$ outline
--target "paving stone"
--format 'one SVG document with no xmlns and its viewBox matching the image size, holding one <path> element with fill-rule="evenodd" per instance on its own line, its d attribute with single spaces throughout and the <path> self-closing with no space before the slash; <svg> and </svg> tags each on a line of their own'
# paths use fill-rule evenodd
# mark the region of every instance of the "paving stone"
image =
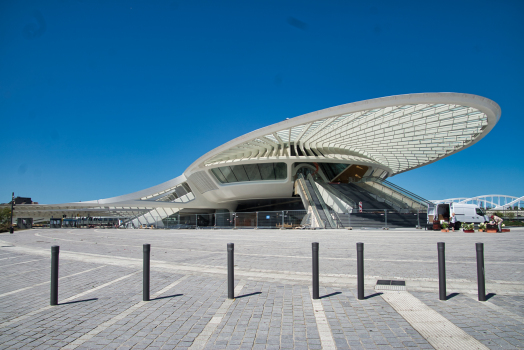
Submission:
<svg viewBox="0 0 524 350">
<path fill-rule="evenodd" d="M 236 242 L 235 264 L 245 270 L 311 274 L 311 241 L 319 241 L 321 249 L 320 267 L 323 274 L 346 274 L 356 271 L 354 244 L 358 239 L 366 242 L 366 274 L 392 279 L 396 276 L 411 278 L 436 278 L 435 242 L 443 239 L 440 234 L 416 231 L 366 231 L 364 239 L 359 231 L 315 231 L 225 230 L 62 230 L 19 230 L 15 235 L 0 235 L 0 240 L 22 247 L 45 251 L 42 255 L 17 251 L 11 248 L 0 247 L 0 254 L 8 259 L 0 260 L 0 266 L 9 266 L 0 270 L 0 279 L 7 282 L 0 285 L 0 348 L 61 348 L 102 326 L 98 333 L 80 345 L 77 349 L 146 349 L 189 348 L 210 322 L 227 298 L 225 275 L 198 271 L 207 268 L 223 269 L 226 263 L 225 246 L 228 241 Z M 255 278 L 246 280 L 240 296 L 231 304 L 204 346 L 210 349 L 276 348 L 315 349 L 323 347 L 309 291 L 310 282 Z M 372 289 L 366 290 L 367 300 L 357 300 L 353 287 L 322 286 L 320 300 L 329 326 L 331 339 L 338 348 L 387 349 L 404 347 L 430 349 L 431 345 Z M 438 301 L 438 291 L 410 293 L 479 341 L 491 348 L 524 348 L 524 297 L 519 295 L 490 295 L 489 307 L 476 301 L 473 295 L 458 294 L 444 302 Z M 486 277 L 490 283 L 524 283 L 524 274 L 516 273 L 522 264 L 523 231 L 506 236 L 504 242 L 492 235 L 482 236 L 486 249 Z M 476 281 L 474 242 L 479 238 L 458 233 L 447 238 L 448 278 Z M 96 288 L 100 288 L 77 298 L 71 303 L 49 308 L 49 246 L 60 243 L 62 251 L 92 254 L 83 260 L 60 259 L 60 301 Z M 152 244 L 151 295 L 181 278 L 181 282 L 155 299 L 135 309 L 141 303 L 141 264 L 132 264 L 132 259 L 140 260 L 144 238 Z M 154 265 L 157 260 L 194 267 L 193 275 Z M 129 264 L 104 264 L 104 257 L 125 259 Z M 16 322 L 16 318 L 36 311 L 32 316 Z M 136 273 L 122 281 L 114 281 L 131 273 Z M 27 288 L 6 296 L 1 295 Z M 9 265 L 16 262 L 28 262 L 23 264 Z"/>
</svg>

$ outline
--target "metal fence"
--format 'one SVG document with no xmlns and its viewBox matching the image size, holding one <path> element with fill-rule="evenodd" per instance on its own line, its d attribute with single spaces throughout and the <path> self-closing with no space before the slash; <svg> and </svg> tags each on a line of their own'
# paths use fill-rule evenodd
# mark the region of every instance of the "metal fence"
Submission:
<svg viewBox="0 0 524 350">
<path fill-rule="evenodd" d="M 349 227 L 389 228 L 400 227 L 424 227 L 427 223 L 427 210 L 404 210 L 382 209 L 369 209 L 360 211 L 357 210 L 350 213 L 335 213 L 336 217 L 336 223 L 344 228 Z"/>
<path fill-rule="evenodd" d="M 306 210 L 287 210 L 281 211 L 235 212 L 202 214 L 178 213 L 167 218 L 157 217 L 149 217 L 136 224 L 132 218 L 120 218 L 120 226 L 118 220 L 113 218 L 94 218 L 73 220 L 69 219 L 63 220 L 61 227 L 66 228 L 128 228 L 143 229 L 147 228 L 164 229 L 281 229 L 314 228 L 310 226 L 311 218 L 307 215 L 315 215 L 312 213 L 308 214 Z M 367 227 L 371 228 L 418 227 L 426 225 L 427 221 L 427 211 L 419 211 L 384 209 L 369 209 L 367 210 L 340 213 L 330 210 L 328 212 L 336 229 Z M 329 223 L 325 222 L 325 227 L 331 228 Z"/>
<path fill-rule="evenodd" d="M 515 207 L 517 208 L 509 209 L 503 209 L 499 210 L 487 209 L 485 213 L 489 216 L 494 215 L 500 216 L 502 219 L 507 220 L 514 221 L 512 220 L 519 221 L 524 221 L 524 209 L 519 207 Z"/>
<path fill-rule="evenodd" d="M 232 212 L 228 213 L 204 214 L 187 214 L 181 213 L 168 218 L 161 219 L 164 229 L 207 229 L 211 228 L 222 229 L 278 229 L 311 228 L 305 222 L 304 218 L 308 215 L 306 210 L 290 210 L 287 211 Z M 422 227 L 427 224 L 427 212 L 422 210 L 369 209 L 371 210 L 356 211 L 344 213 L 329 212 L 335 227 L 339 229 L 353 227 L 385 228 L 394 227 Z M 330 227 L 326 221 L 326 227 Z"/>
<path fill-rule="evenodd" d="M 203 229 L 215 228 L 220 229 L 256 229 L 260 228 L 269 229 L 292 228 L 299 227 L 304 217 L 307 213 L 305 210 L 287 210 L 285 211 L 270 211 L 248 212 L 215 213 L 209 214 L 186 214 L 182 213 L 174 215 L 168 218 L 161 219 L 164 228 L 169 229 L 180 229 L 184 228 Z"/>
</svg>

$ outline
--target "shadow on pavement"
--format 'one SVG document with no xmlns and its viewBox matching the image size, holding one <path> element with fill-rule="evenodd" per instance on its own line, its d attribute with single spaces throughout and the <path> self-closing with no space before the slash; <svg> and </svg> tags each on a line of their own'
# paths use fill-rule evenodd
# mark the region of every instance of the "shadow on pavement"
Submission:
<svg viewBox="0 0 524 350">
<path fill-rule="evenodd" d="M 377 292 L 379 293 L 375 293 L 364 297 L 365 300 L 375 297 L 379 296 L 383 294 L 382 292 Z"/>
<path fill-rule="evenodd" d="M 486 296 L 486 301 L 490 299 L 495 296 L 496 296 L 496 293 L 488 293 Z"/>
<path fill-rule="evenodd" d="M 158 297 L 150 300 L 158 300 L 166 298 L 170 298 L 184 295 L 182 294 L 177 294 L 173 295 Z"/>
<path fill-rule="evenodd" d="M 66 302 L 64 303 L 60 303 L 57 305 L 64 305 L 78 303 L 82 302 L 93 301 L 98 300 L 98 298 L 93 298 L 89 299 L 81 300 Z"/>
<path fill-rule="evenodd" d="M 461 293 L 452 293 L 448 295 L 447 294 L 446 300 L 448 300 L 459 295 Z"/>
<path fill-rule="evenodd" d="M 259 294 L 263 294 L 260 292 L 256 292 L 252 293 L 246 294 L 239 296 L 235 297 L 235 299 L 246 297 L 255 295 Z"/>
<path fill-rule="evenodd" d="M 335 293 L 331 293 L 320 297 L 320 299 L 327 298 L 332 297 L 330 296 L 334 296 L 340 294 L 342 293 L 340 292 L 333 292 Z"/>
</svg>

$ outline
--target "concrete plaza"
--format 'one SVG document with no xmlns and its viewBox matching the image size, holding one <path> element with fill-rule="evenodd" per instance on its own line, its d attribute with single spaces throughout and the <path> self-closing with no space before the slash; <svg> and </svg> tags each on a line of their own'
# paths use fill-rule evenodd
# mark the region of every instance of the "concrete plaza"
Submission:
<svg viewBox="0 0 524 350">
<path fill-rule="evenodd" d="M 402 348 L 513 349 L 524 348 L 524 227 L 507 233 L 446 233 L 411 229 L 399 230 L 159 230 L 73 229 L 35 229 L 0 235 L 0 349 L 183 349 L 383 349 Z M 59 306 L 49 306 L 50 249 L 52 245 L 60 245 Z M 487 302 L 477 302 L 475 242 L 484 242 Z M 446 242 L 447 301 L 438 301 L 437 242 Z M 142 246 L 145 242 L 151 244 L 151 302 L 142 302 Z M 311 299 L 311 242 L 320 242 L 320 300 Z M 366 299 L 358 301 L 356 286 L 356 242 L 364 242 Z M 226 245 L 235 242 L 235 300 L 227 300 L 226 269 Z M 380 290 L 375 288 L 378 279 L 401 280 L 406 282 L 406 290 Z"/>
</svg>

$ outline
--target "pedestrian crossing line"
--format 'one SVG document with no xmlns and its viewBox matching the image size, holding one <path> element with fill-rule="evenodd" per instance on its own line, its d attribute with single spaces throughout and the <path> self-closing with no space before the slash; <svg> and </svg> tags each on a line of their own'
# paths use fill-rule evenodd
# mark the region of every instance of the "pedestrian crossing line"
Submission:
<svg viewBox="0 0 524 350">
<path fill-rule="evenodd" d="M 475 350 L 479 349 L 483 350 L 487 350 L 487 347 L 447 319 L 408 292 L 387 291 L 383 291 L 381 297 L 389 304 L 423 337 L 436 349 L 448 349 Z"/>
<path fill-rule="evenodd" d="M 309 287 L 314 314 L 321 343 L 322 349 L 331 350 L 331 349 L 336 350 L 335 342 L 333 336 L 332 332 L 323 307 L 321 300 L 312 298 L 312 286 Z"/>
<path fill-rule="evenodd" d="M 235 300 L 233 299 L 226 299 L 209 322 L 207 324 L 199 335 L 195 339 L 189 349 L 194 350 L 198 350 L 203 349 L 206 345 L 209 339 L 226 314 L 229 308 Z M 244 286 L 246 282 L 244 280 L 240 280 L 238 284 L 234 290 L 234 295 L 238 295 Z"/>
</svg>

